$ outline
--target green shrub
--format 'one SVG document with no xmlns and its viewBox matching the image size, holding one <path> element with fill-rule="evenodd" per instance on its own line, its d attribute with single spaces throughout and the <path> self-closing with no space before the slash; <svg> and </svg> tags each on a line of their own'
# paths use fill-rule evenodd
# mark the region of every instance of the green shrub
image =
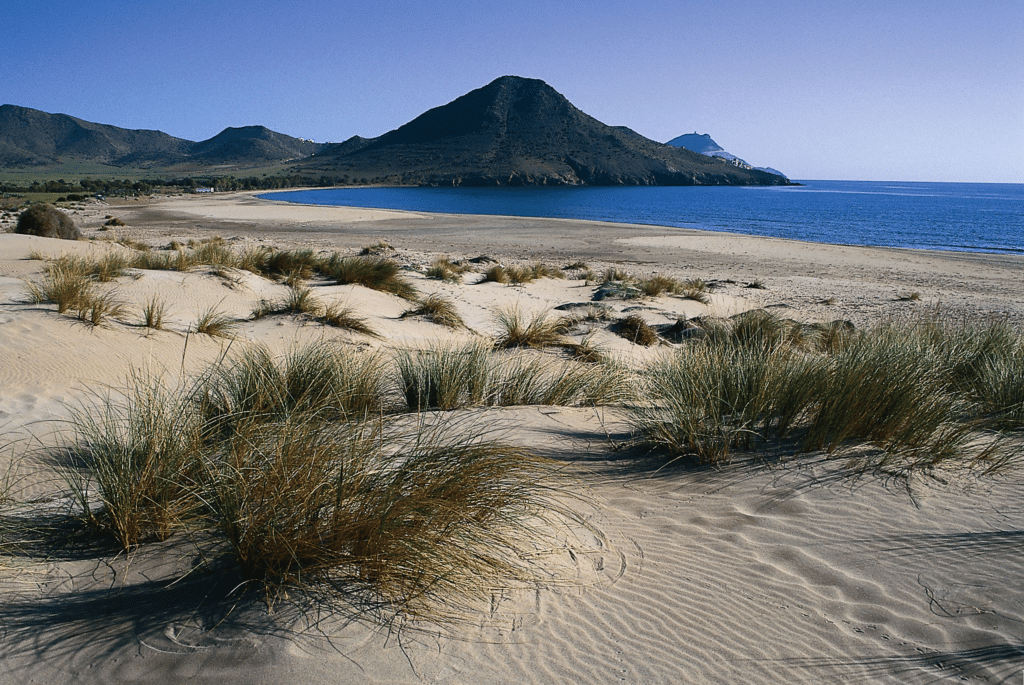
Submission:
<svg viewBox="0 0 1024 685">
<path fill-rule="evenodd" d="M 70 216 L 49 204 L 41 203 L 31 205 L 25 210 L 20 215 L 15 228 L 15 233 L 71 240 L 77 240 L 81 238 L 81 233 Z"/>
</svg>

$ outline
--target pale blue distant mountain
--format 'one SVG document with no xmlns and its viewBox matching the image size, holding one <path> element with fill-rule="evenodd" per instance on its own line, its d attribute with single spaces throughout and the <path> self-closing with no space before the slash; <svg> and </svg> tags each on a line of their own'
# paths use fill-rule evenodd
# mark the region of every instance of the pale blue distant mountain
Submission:
<svg viewBox="0 0 1024 685">
<path fill-rule="evenodd" d="M 754 167 L 742 159 L 726 151 L 711 138 L 709 134 L 699 134 L 695 132 L 691 134 L 685 134 L 668 141 L 668 145 L 679 147 L 708 156 L 719 158 L 729 162 L 740 168 L 749 169 L 754 169 L 785 177 L 783 173 L 769 167 Z"/>
</svg>

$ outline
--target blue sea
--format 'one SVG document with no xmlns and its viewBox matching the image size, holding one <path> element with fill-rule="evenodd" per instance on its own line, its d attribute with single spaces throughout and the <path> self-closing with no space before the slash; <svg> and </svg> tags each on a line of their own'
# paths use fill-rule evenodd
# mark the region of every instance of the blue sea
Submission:
<svg viewBox="0 0 1024 685">
<path fill-rule="evenodd" d="M 826 243 L 977 252 L 1024 253 L 1024 184 L 992 184 L 835 181 L 799 181 L 804 185 L 787 187 L 619 187 L 349 188 L 293 191 L 263 195 L 267 198 L 306 204 L 337 205 L 443 213 L 565 218 L 679 227 L 777 237 Z"/>
</svg>

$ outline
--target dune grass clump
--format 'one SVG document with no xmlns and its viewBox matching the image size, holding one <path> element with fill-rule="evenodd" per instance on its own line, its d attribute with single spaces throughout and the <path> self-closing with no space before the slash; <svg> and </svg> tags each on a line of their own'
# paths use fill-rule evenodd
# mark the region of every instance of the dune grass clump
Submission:
<svg viewBox="0 0 1024 685">
<path fill-rule="evenodd" d="M 45 267 L 44 272 L 50 274 L 55 273 L 70 274 L 87 277 L 92 280 L 100 282 L 108 282 L 125 274 L 130 264 L 129 258 L 120 252 L 109 252 L 98 258 L 92 258 L 69 255 L 61 255 Z"/>
<path fill-rule="evenodd" d="M 254 320 L 276 314 L 305 314 L 316 317 L 324 310 L 324 306 L 308 287 L 298 286 L 293 286 L 289 288 L 288 294 L 277 300 L 260 299 L 253 308 L 249 317 Z"/>
<path fill-rule="evenodd" d="M 336 303 L 332 303 L 325 306 L 319 320 L 326 325 L 374 337 L 380 337 L 379 333 L 362 317 L 358 316 L 353 308 L 340 305 Z"/>
<path fill-rule="evenodd" d="M 236 267 L 269 278 L 284 278 L 291 277 L 297 280 L 307 280 L 322 269 L 322 259 L 311 249 L 275 250 L 264 246 L 244 251 L 237 259 Z"/>
<path fill-rule="evenodd" d="M 499 356 L 486 396 L 488 404 L 496 406 L 546 405 L 565 406 L 586 406 L 616 404 L 632 397 L 632 386 L 625 371 L 616 365 L 608 362 L 588 363 L 576 360 L 559 360 L 523 351 Z"/>
<path fill-rule="evenodd" d="M 539 348 L 560 346 L 567 342 L 566 334 L 572 323 L 564 317 L 551 317 L 547 311 L 539 312 L 528 318 L 517 308 L 506 308 L 495 311 L 494 320 L 502 331 L 496 341 L 495 346 L 500 349 L 522 347 Z"/>
<path fill-rule="evenodd" d="M 397 384 L 410 410 L 417 411 L 432 409 L 450 410 L 461 407 L 485 404 L 485 400 L 494 372 L 494 360 L 490 346 L 480 340 L 462 344 L 440 344 L 425 350 L 399 350 L 396 355 Z"/>
<path fill-rule="evenodd" d="M 448 298 L 436 294 L 432 294 L 419 302 L 418 306 L 404 312 L 400 318 L 405 318 L 415 316 L 422 316 L 435 323 L 454 329 L 461 329 L 466 328 L 466 324 L 458 313 L 454 303 Z"/>
<path fill-rule="evenodd" d="M 508 284 L 510 280 L 505 268 L 505 267 L 496 264 L 488 268 L 484 273 L 482 278 L 479 283 L 493 282 L 503 284 Z"/>
<path fill-rule="evenodd" d="M 393 294 L 405 299 L 412 300 L 419 296 L 414 286 L 399 275 L 400 268 L 398 264 L 390 260 L 372 257 L 337 257 L 330 260 L 326 267 L 330 276 L 339 284 L 357 284 L 371 289 Z"/>
<path fill-rule="evenodd" d="M 453 283 L 461 283 L 463 274 L 471 270 L 470 266 L 462 264 L 456 264 L 452 262 L 446 257 L 442 257 L 433 261 L 426 271 L 426 276 L 431 279 L 440 280 Z"/>
<path fill-rule="evenodd" d="M 322 303 L 315 297 L 310 289 L 306 287 L 291 287 L 288 294 L 283 301 L 283 306 L 286 311 L 292 313 L 296 313 L 307 314 L 315 316 L 323 309 Z"/>
<path fill-rule="evenodd" d="M 555 526 L 568 515 L 565 481 L 550 462 L 490 438 L 488 430 L 439 417 L 391 420 L 366 418 L 379 413 L 384 393 L 380 359 L 318 344 L 275 358 L 264 348 L 252 348 L 228 363 L 216 365 L 194 383 L 174 390 L 151 378 L 133 377 L 123 398 L 103 397 L 97 407 L 81 407 L 71 419 L 75 432 L 64 473 L 82 515 L 98 529 L 109 532 L 125 550 L 181 531 L 204 538 L 228 553 L 248 583 L 261 588 L 270 603 L 286 596 L 308 596 L 318 601 L 367 601 L 389 615 L 445 621 L 489 598 L 494 587 L 540 579 L 531 550 L 556 547 Z"/>
<path fill-rule="evenodd" d="M 787 440 L 799 452 L 821 451 L 828 455 L 858 453 L 859 468 L 882 467 L 904 472 L 924 470 L 943 464 L 963 464 L 989 471 L 1003 466 L 1014 454 L 995 429 L 1013 428 L 1020 395 L 1012 396 L 1002 410 L 988 406 L 972 385 L 991 354 L 979 353 L 985 346 L 983 331 L 958 332 L 931 320 L 890 321 L 857 333 L 840 324 L 842 344 L 809 344 L 795 339 L 785 323 L 759 315 L 724 336 L 707 337 L 654 364 L 647 373 L 649 402 L 632 408 L 634 423 L 650 442 L 677 456 L 690 455 L 703 463 L 727 461 L 731 450 Z M 995 348 L 1009 349 L 999 341 Z"/>
<path fill-rule="evenodd" d="M 606 354 L 593 343 L 593 335 L 591 332 L 578 342 L 573 341 L 566 343 L 563 347 L 569 354 L 572 359 L 588 363 L 601 363 L 607 361 Z"/>
<path fill-rule="evenodd" d="M 360 252 L 360 256 L 374 256 L 382 254 L 392 249 L 391 244 L 384 240 L 381 240 L 376 243 L 362 248 Z"/>
<path fill-rule="evenodd" d="M 474 406 L 556 405 L 573 406 L 616 403 L 631 395 L 631 388 L 624 370 L 610 363 L 588 364 L 579 361 L 559 359 L 526 351 L 507 353 L 494 350 L 483 342 L 475 341 L 464 344 L 440 344 L 424 350 L 402 350 L 397 355 L 397 382 L 411 411 L 430 409 L 448 410 Z"/>
<path fill-rule="evenodd" d="M 737 344 L 731 341 L 722 344 L 702 344 L 685 347 L 673 354 L 658 359 L 645 370 L 646 385 L 642 393 L 651 400 L 631 408 L 632 421 L 648 442 L 675 457 L 690 455 L 701 463 L 715 464 L 727 461 L 733 449 L 750 447 L 771 430 L 780 439 L 806 408 L 796 387 L 810 371 L 790 349 Z"/>
<path fill-rule="evenodd" d="M 231 337 L 237 327 L 237 321 L 223 312 L 218 311 L 216 307 L 212 307 L 200 314 L 195 325 L 195 331 L 212 337 L 219 337 L 226 338 Z"/>
<path fill-rule="evenodd" d="M 507 283 L 511 285 L 523 285 L 531 282 L 537 279 L 536 271 L 531 267 L 523 266 L 512 266 L 505 268 L 504 272 L 507 279 Z"/>
<path fill-rule="evenodd" d="M 546 278 L 565 279 L 566 276 L 563 270 L 560 269 L 541 262 L 538 262 L 533 264 L 530 268 L 534 279 Z"/>
<path fill-rule="evenodd" d="M 143 325 L 148 328 L 155 330 L 162 330 L 166 311 L 166 303 L 154 296 L 146 303 L 143 309 Z"/>
<path fill-rule="evenodd" d="M 660 339 L 654 330 L 639 314 L 632 314 L 619 321 L 614 328 L 615 332 L 620 336 L 635 344 L 641 345 L 645 347 L 649 347 L 658 343 Z"/>
<path fill-rule="evenodd" d="M 113 292 L 100 293 L 91 293 L 79 299 L 75 305 L 78 319 L 95 327 L 101 325 L 110 319 L 123 316 L 125 312 L 125 304 L 119 300 Z"/>
<path fill-rule="evenodd" d="M 108 531 L 126 551 L 151 537 L 166 538 L 199 511 L 199 501 L 195 488 L 202 438 L 202 426 L 191 402 L 183 395 L 168 390 L 157 378 L 132 375 L 123 399 L 107 396 L 99 398 L 98 407 L 77 407 L 71 419 L 76 436 L 67 449 L 73 465 L 63 468 L 63 475 L 84 517 L 99 529 Z"/>
<path fill-rule="evenodd" d="M 276 357 L 264 346 L 253 346 L 229 361 L 210 370 L 203 378 L 194 393 L 195 400 L 208 426 L 213 427 L 218 435 L 238 429 L 242 424 L 279 420 L 294 413 L 317 412 L 333 419 L 364 416 L 382 411 L 387 402 L 386 369 L 378 355 L 355 353 L 323 342 L 293 349 L 281 357 Z"/>
<path fill-rule="evenodd" d="M 664 293 L 677 294 L 681 292 L 683 285 L 676 279 L 661 275 L 658 275 L 639 281 L 638 286 L 642 294 L 649 297 L 656 297 Z M 621 279 L 610 279 L 613 280 L 623 280 Z"/>
<path fill-rule="evenodd" d="M 57 304 L 58 313 L 62 314 L 73 308 L 77 308 L 78 304 L 92 296 L 93 288 L 93 280 L 88 274 L 64 264 L 55 262 L 47 268 L 42 284 L 38 285 L 32 284 L 28 285 L 31 298 L 35 303 L 50 302 Z"/>
<path fill-rule="evenodd" d="M 543 536 L 538 527 L 563 508 L 553 499 L 558 490 L 551 466 L 521 450 L 473 435 L 475 431 L 446 424 L 391 430 L 378 424 L 326 423 L 307 417 L 264 426 L 226 442 L 219 457 L 208 462 L 206 482 L 212 517 L 230 547 L 244 576 L 263 585 L 270 600 L 289 587 L 348 596 L 360 589 L 378 603 L 409 618 L 443 619 L 448 610 L 486 600 L 494 585 L 531 579 L 533 573 L 520 545 Z"/>
</svg>

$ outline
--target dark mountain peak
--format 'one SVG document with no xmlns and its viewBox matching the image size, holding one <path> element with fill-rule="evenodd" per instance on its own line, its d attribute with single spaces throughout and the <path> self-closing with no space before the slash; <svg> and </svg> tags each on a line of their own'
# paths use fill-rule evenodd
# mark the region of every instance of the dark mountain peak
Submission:
<svg viewBox="0 0 1024 685">
<path fill-rule="evenodd" d="M 0 144 L 8 151 L 0 159 L 0 163 L 23 164 L 52 164 L 63 158 L 86 160 L 118 165 L 132 163 L 145 163 L 156 160 L 180 159 L 191 143 L 159 131 L 123 129 L 115 126 L 92 123 L 63 114 L 53 114 L 14 105 L 2 105 L 0 109 Z"/>
<path fill-rule="evenodd" d="M 210 139 L 202 142 L 207 142 L 215 140 L 223 141 L 230 140 L 250 139 L 273 140 L 276 136 L 280 136 L 283 134 L 277 134 L 264 126 L 260 125 L 250 125 L 252 126 L 234 127 L 228 127 Z"/>
<path fill-rule="evenodd" d="M 408 123 L 374 140 L 368 148 L 377 148 L 389 145 L 427 143 L 498 131 L 506 128 L 510 121 L 520 121 L 529 119 L 554 121 L 579 112 L 566 99 L 543 81 L 513 76 L 503 76 L 482 87 L 472 91 L 445 105 L 431 109 Z"/>
<path fill-rule="evenodd" d="M 210 164 L 247 164 L 289 160 L 307 157 L 317 152 L 321 145 L 305 140 L 275 132 L 263 126 L 228 127 L 212 138 L 194 144 L 191 149 L 191 153 L 195 159 Z"/>
<path fill-rule="evenodd" d="M 364 182 L 410 185 L 449 185 L 568 184 L 616 185 L 775 184 L 785 180 L 764 173 L 743 169 L 686 150 L 654 142 L 625 127 L 610 127 L 582 112 L 544 81 L 505 75 L 442 106 L 429 110 L 402 126 L 370 141 L 354 140 L 331 146 L 302 164 L 307 172 Z"/>
<path fill-rule="evenodd" d="M 725 151 L 707 134 L 699 134 L 695 133 L 681 135 L 671 140 L 666 144 L 683 148 L 702 154 L 708 154 L 712 152 L 718 152 Z"/>
</svg>

